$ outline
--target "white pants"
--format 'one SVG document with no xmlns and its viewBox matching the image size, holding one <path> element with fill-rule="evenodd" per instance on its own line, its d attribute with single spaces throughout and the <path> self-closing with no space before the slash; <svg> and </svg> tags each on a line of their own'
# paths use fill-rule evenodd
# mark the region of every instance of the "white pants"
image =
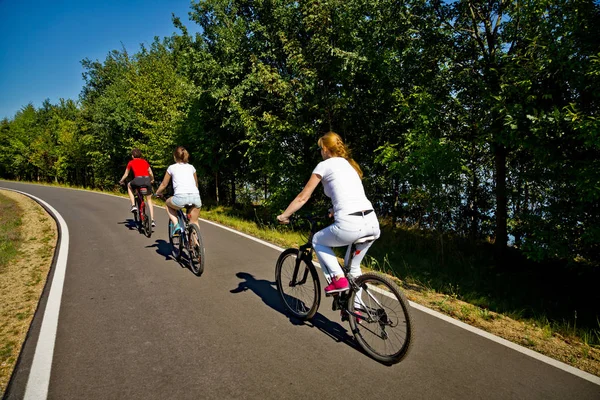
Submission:
<svg viewBox="0 0 600 400">
<path fill-rule="evenodd" d="M 313 237 L 312 243 L 326 278 L 330 283 L 332 277 L 343 275 L 343 271 L 339 264 L 332 248 L 339 247 L 348 246 L 344 260 L 346 266 L 350 255 L 351 244 L 360 238 L 371 235 L 379 239 L 380 233 L 379 222 L 374 211 L 365 216 L 360 215 L 356 216 L 349 215 L 339 216 L 333 224 L 316 233 Z M 370 246 L 373 242 L 356 245 L 356 249 L 361 251 L 353 259 L 350 268 L 350 274 L 355 277 L 361 275 L 360 264 Z"/>
</svg>

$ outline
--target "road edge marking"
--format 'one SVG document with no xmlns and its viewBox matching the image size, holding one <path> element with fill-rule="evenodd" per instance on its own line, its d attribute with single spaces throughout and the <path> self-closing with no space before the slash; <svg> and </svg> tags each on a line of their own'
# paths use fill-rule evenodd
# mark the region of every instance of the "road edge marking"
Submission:
<svg viewBox="0 0 600 400">
<path fill-rule="evenodd" d="M 46 209 L 59 225 L 59 244 L 53 267 L 54 272 L 46 305 L 43 316 L 40 330 L 23 398 L 27 400 L 33 400 L 46 399 L 48 395 L 52 363 L 56 338 L 59 314 L 66 271 L 69 243 L 69 233 L 67 224 L 61 214 L 44 200 L 25 192 L 3 187 L 4 189 L 19 193 L 32 199 Z"/>
</svg>

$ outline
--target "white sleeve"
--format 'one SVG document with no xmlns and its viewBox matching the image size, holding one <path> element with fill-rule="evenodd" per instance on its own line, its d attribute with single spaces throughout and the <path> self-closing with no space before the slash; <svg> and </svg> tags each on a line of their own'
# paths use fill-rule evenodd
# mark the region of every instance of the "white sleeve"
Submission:
<svg viewBox="0 0 600 400">
<path fill-rule="evenodd" d="M 328 169 L 324 162 L 320 162 L 315 168 L 312 173 L 321 176 L 321 178 L 324 178 L 328 171 Z"/>
</svg>

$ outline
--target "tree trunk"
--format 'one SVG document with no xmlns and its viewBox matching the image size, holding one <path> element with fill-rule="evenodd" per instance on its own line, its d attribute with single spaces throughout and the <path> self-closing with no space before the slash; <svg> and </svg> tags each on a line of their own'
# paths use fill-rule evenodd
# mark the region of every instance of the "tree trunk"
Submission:
<svg viewBox="0 0 600 400">
<path fill-rule="evenodd" d="M 264 178 L 264 199 L 266 202 L 268 195 L 268 178 L 266 175 Z"/>
<path fill-rule="evenodd" d="M 231 184 L 231 202 L 234 207 L 236 203 L 236 190 L 235 177 L 232 177 Z"/>
<path fill-rule="evenodd" d="M 479 214 L 477 194 L 478 190 L 479 183 L 475 169 L 475 166 L 473 166 L 473 175 L 471 193 L 471 197 L 469 206 L 470 210 L 470 237 L 472 241 L 476 240 L 479 236 Z"/>
<path fill-rule="evenodd" d="M 218 176 L 218 172 L 215 172 L 215 194 L 216 204 L 218 207 L 219 203 L 219 191 Z"/>
<path fill-rule="evenodd" d="M 506 184 L 506 148 L 500 144 L 494 144 L 495 175 L 496 212 L 495 249 L 497 266 L 498 264 L 499 267 L 504 259 L 507 241 L 507 207 Z"/>
</svg>

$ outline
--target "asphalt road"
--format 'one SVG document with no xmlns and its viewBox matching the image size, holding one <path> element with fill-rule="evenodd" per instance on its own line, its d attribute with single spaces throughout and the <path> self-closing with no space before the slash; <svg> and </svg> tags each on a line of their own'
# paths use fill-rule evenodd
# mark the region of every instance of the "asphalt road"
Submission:
<svg viewBox="0 0 600 400">
<path fill-rule="evenodd" d="M 311 323 L 301 324 L 291 321 L 284 312 L 274 284 L 274 269 L 279 251 L 209 223 L 200 222 L 206 250 L 206 270 L 199 278 L 169 257 L 166 211 L 156 208 L 157 230 L 150 240 L 132 229 L 128 200 L 97 193 L 0 181 L 0 187 L 21 190 L 43 199 L 62 215 L 69 230 L 69 250 L 48 390 L 49 399 L 272 399 L 339 398 L 358 399 L 600 399 L 600 385 L 543 362 L 413 308 L 416 329 L 413 348 L 405 361 L 390 367 L 379 364 L 354 347 L 347 323 L 341 323 L 338 312 L 331 311 L 331 299 L 323 298 L 319 312 Z M 48 295 L 48 284 L 5 399 L 20 399 L 24 396 Z"/>
</svg>

